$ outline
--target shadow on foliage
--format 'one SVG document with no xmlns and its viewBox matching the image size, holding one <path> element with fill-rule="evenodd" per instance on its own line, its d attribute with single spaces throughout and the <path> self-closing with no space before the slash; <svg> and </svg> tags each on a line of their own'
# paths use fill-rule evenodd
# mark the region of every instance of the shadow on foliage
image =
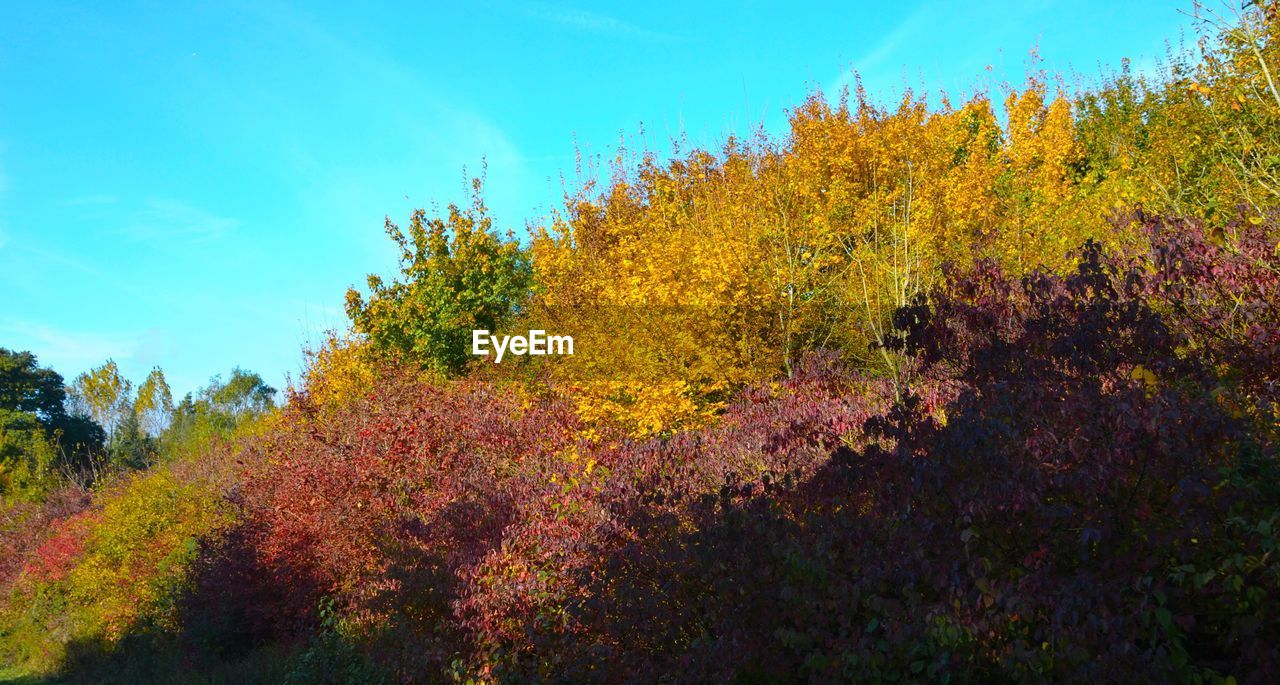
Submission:
<svg viewBox="0 0 1280 685">
<path fill-rule="evenodd" d="M 1015 280 L 987 262 L 964 274 L 952 273 L 928 304 L 901 311 L 899 346 L 926 362 L 928 371 L 963 388 L 943 412 L 931 413 L 911 394 L 867 424 L 868 446 L 840 448 L 817 474 L 797 485 L 726 483 L 718 497 L 687 498 L 674 506 L 635 510 L 627 522 L 634 535 L 577 575 L 585 597 L 571 605 L 572 629 L 530 636 L 531 648 L 509 659 L 506 680 L 570 682 L 1166 682 L 1234 677 L 1240 682 L 1273 683 L 1280 673 L 1280 565 L 1273 559 L 1278 515 L 1276 448 L 1268 426 L 1243 408 L 1260 397 L 1223 383 L 1222 369 L 1184 353 L 1194 339 L 1176 318 L 1168 320 L 1150 304 L 1157 287 L 1144 270 L 1104 257 L 1096 245 L 1086 245 L 1077 272 L 1062 278 L 1040 272 Z"/>
</svg>

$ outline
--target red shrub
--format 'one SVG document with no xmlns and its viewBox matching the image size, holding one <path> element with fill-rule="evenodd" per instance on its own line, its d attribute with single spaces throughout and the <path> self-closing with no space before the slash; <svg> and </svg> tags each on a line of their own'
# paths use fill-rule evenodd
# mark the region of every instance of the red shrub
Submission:
<svg viewBox="0 0 1280 685">
<path fill-rule="evenodd" d="M 31 556 L 49 545 L 48 549 L 41 552 L 41 559 L 46 555 L 51 563 L 58 556 L 53 549 L 70 542 L 69 532 L 66 524 L 91 505 L 90 493 L 75 487 L 68 487 L 50 492 L 43 503 L 17 502 L 0 511 L 0 549 L 6 550 L 0 557 L 0 593 L 6 593 L 24 568 L 45 568 L 44 562 Z M 54 566 L 65 571 L 66 565 L 61 563 Z M 53 542 L 53 538 L 63 538 L 62 542 Z M 83 541 L 83 530 L 79 538 Z"/>
<path fill-rule="evenodd" d="M 278 428 L 256 443 L 244 457 L 252 465 L 241 494 L 246 518 L 244 532 L 266 577 L 280 590 L 276 610 L 282 623 L 310 616 L 323 596 L 337 597 L 347 614 L 370 626 L 396 620 L 433 632 L 451 616 L 451 602 L 463 592 L 462 584 L 469 569 L 502 543 L 503 531 L 517 519 L 522 506 L 558 488 L 551 480 L 575 434 L 575 421 L 569 407 L 550 400 L 534 400 L 524 407 L 517 397 L 485 384 L 467 383 L 438 387 L 397 375 L 379 384 L 375 393 L 335 414 L 312 411 L 304 397 L 295 398 Z M 457 648 L 457 638 L 430 644 L 441 660 Z"/>
<path fill-rule="evenodd" d="M 84 544 L 92 525 L 96 519 L 94 512 L 81 512 L 60 521 L 54 526 L 54 533 L 36 548 L 35 552 L 28 561 L 23 571 L 34 579 L 42 582 L 62 580 L 84 551 Z"/>
<path fill-rule="evenodd" d="M 860 437 L 860 426 L 877 410 L 887 405 L 889 384 L 862 379 L 829 356 L 812 356 L 794 377 L 776 385 L 748 389 L 714 427 L 641 442 L 625 441 L 594 446 L 581 457 L 599 464 L 593 477 L 580 474 L 580 481 L 524 506 L 525 520 L 509 528 L 503 546 L 492 553 L 477 573 L 470 597 L 461 604 L 462 616 L 474 633 L 486 664 L 517 680 L 546 677 L 571 681 L 653 673 L 653 663 L 634 664 L 636 671 L 607 644 L 631 650 L 662 629 L 646 611 L 621 612 L 628 623 L 616 631 L 600 624 L 600 601 L 626 582 L 626 573 L 601 561 L 612 559 L 624 564 L 642 564 L 647 554 L 637 542 L 656 535 L 679 535 L 718 510 L 721 502 L 778 494 L 784 485 L 804 481 L 822 468 L 834 448 Z M 692 621 L 709 615 L 690 604 L 681 608 Z M 619 658 L 607 669 L 595 661 L 603 655 Z M 645 587 L 630 598 L 646 597 L 659 588 Z M 681 572 L 679 566 L 663 565 L 664 569 Z"/>
<path fill-rule="evenodd" d="M 1139 215 L 1153 239 L 1155 275 L 1151 280 L 1153 294 L 1172 309 L 1170 319 L 1195 346 L 1194 351 L 1231 376 L 1258 401 L 1265 402 L 1274 417 L 1280 399 L 1280 244 L 1280 229 L 1274 216 L 1269 223 L 1236 222 L 1225 230 L 1234 237 L 1230 242 L 1209 239 L 1199 222 L 1165 220 Z"/>
<path fill-rule="evenodd" d="M 584 578 L 602 554 L 617 548 L 654 521 L 668 522 L 690 501 L 714 501 L 727 483 L 748 492 L 761 475 L 792 483 L 807 477 L 885 401 L 888 385 L 863 382 L 829 358 L 815 358 L 795 377 L 774 388 L 752 388 L 713 428 L 640 442 L 619 438 L 592 444 L 578 442 L 578 425 L 569 406 L 549 397 L 520 401 L 510 389 L 472 381 L 437 387 L 395 374 L 381 380 L 372 394 L 338 413 L 312 411 L 305 397 L 295 397 L 279 426 L 246 451 L 247 476 L 238 496 L 244 510 L 244 525 L 208 555 L 190 610 L 215 624 L 230 622 L 241 635 L 289 635 L 314 626 L 322 598 L 337 598 L 345 616 L 367 631 L 366 653 L 379 664 L 401 674 L 440 673 L 458 658 L 480 670 L 546 654 L 543 647 L 584 630 L 567 610 L 583 600 Z"/>
</svg>

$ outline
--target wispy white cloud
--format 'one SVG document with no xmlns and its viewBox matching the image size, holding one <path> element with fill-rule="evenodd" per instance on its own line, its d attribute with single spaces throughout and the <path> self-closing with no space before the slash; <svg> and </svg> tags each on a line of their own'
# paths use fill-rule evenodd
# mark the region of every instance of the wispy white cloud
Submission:
<svg viewBox="0 0 1280 685">
<path fill-rule="evenodd" d="M 537 3 L 531 3 L 524 6 L 525 13 L 529 16 L 562 25 L 572 29 L 618 36 L 626 36 L 640 39 L 666 41 L 678 39 L 674 34 L 651 30 L 606 14 L 577 9 Z"/>
<path fill-rule="evenodd" d="M 63 330 L 42 324 L 23 321 L 14 321 L 5 326 L 6 338 L 10 338 L 17 348 L 33 350 L 45 366 L 51 366 L 65 373 L 74 370 L 85 370 L 97 365 L 111 357 L 119 361 L 133 358 L 140 345 L 141 336 Z"/>
<path fill-rule="evenodd" d="M 102 194 L 88 194 L 66 200 L 63 204 L 66 206 L 91 206 L 114 205 L 120 200 L 116 195 Z"/>
<path fill-rule="evenodd" d="M 102 227 L 106 233 L 135 241 L 158 243 L 197 243 L 220 239 L 240 226 L 239 220 L 213 213 L 187 202 L 172 198 L 153 197 L 130 201 L 113 195 L 89 194 L 66 200 L 61 204 L 80 214 L 79 219 Z"/>
<path fill-rule="evenodd" d="M 151 198 L 144 201 L 141 207 L 128 214 L 119 230 L 123 235 L 136 240 L 176 239 L 181 241 L 196 242 L 219 239 L 239 226 L 237 219 L 215 215 L 192 205 L 173 199 Z"/>
<path fill-rule="evenodd" d="M 928 3 L 923 3 L 913 13 L 872 46 L 848 68 L 844 70 L 824 88 L 824 93 L 831 97 L 837 97 L 846 87 L 851 87 L 859 74 L 864 74 L 878 68 L 890 58 L 920 30 L 928 26 L 932 11 Z"/>
</svg>

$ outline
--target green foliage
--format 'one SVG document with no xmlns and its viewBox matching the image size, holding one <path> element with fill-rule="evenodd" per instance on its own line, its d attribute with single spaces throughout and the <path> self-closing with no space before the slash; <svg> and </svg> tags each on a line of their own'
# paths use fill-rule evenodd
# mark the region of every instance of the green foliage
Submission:
<svg viewBox="0 0 1280 685">
<path fill-rule="evenodd" d="M 273 409 L 276 390 L 265 383 L 261 375 L 238 368 L 233 369 L 228 380 L 224 382 L 220 377 L 213 378 L 208 386 L 195 395 L 188 394 L 172 411 L 166 430 L 159 437 L 159 451 L 170 461 L 202 455 L 214 441 L 229 439 L 238 429 L 247 426 Z"/>
<path fill-rule="evenodd" d="M 228 414 L 236 420 L 249 416 L 259 414 L 271 408 L 276 390 L 265 383 L 260 375 L 237 367 L 232 370 L 230 377 L 225 383 L 217 377 L 204 392 L 205 399 L 215 408 Z"/>
<path fill-rule="evenodd" d="M 498 330 L 515 314 L 524 301 L 532 284 L 529 259 L 510 232 L 504 239 L 496 235 L 481 196 L 481 181 L 473 181 L 473 205 L 467 210 L 451 204 L 445 217 L 430 217 L 421 209 L 412 214 L 408 235 L 388 219 L 385 230 L 399 248 L 401 278 L 388 284 L 375 274 L 368 277 L 370 293 L 367 301 L 354 288 L 347 291 L 346 310 L 357 331 L 368 336 L 376 349 L 414 362 L 432 370 L 453 375 L 461 371 L 468 362 L 472 329 Z"/>
<path fill-rule="evenodd" d="M 332 600 L 322 602 L 318 613 L 321 621 L 319 632 L 305 649 L 290 660 L 291 667 L 284 682 L 289 684 L 310 685 L 314 684 L 353 685 L 392 682 L 361 650 L 352 626 L 342 618 Z"/>
<path fill-rule="evenodd" d="M 65 395 L 62 377 L 51 369 L 39 367 L 35 355 L 29 352 L 16 352 L 0 347 L 0 409 L 34 414 L 46 420 L 62 414 Z"/>
<path fill-rule="evenodd" d="M 57 470 L 64 465 L 74 472 L 91 461 L 93 454 L 100 451 L 104 438 L 102 429 L 89 418 L 68 414 L 65 408 L 66 396 L 62 377 L 51 369 L 39 367 L 36 357 L 29 352 L 15 352 L 0 347 L 0 499 L 37 499 L 57 483 Z"/>
<path fill-rule="evenodd" d="M 158 455 L 157 440 L 144 431 L 141 419 L 136 412 L 130 412 L 125 415 L 108 446 L 109 463 L 115 468 L 134 470 L 142 469 L 153 463 Z"/>
<path fill-rule="evenodd" d="M 0 498 L 12 498 L 20 500 L 36 499 L 56 482 L 55 471 L 55 449 L 48 439 L 44 428 L 33 414 L 0 408 Z"/>
<path fill-rule="evenodd" d="M 68 403 L 77 414 L 89 417 L 106 428 L 107 436 L 105 467 L 117 470 L 143 469 L 158 456 L 157 436 L 165 426 L 172 411 L 171 393 L 162 370 L 157 367 L 153 369 L 134 395 L 134 383 L 122 376 L 116 363 L 109 359 L 104 364 L 77 377 L 70 388 Z M 95 478 L 101 477 L 97 462 L 89 465 Z"/>
<path fill-rule="evenodd" d="M 104 364 L 77 377 L 71 386 L 70 401 L 75 413 L 91 417 L 106 430 L 109 435 L 114 434 L 116 428 L 132 410 L 132 383 L 121 375 L 117 364 L 109 358 Z"/>
</svg>

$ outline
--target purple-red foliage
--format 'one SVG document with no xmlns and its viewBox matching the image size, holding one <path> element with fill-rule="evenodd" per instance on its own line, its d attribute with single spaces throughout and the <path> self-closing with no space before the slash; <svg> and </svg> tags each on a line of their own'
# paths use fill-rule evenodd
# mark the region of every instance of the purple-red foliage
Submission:
<svg viewBox="0 0 1280 685">
<path fill-rule="evenodd" d="M 772 491 L 771 482 L 797 482 L 808 477 L 886 401 L 888 384 L 865 382 L 828 357 L 815 358 L 792 379 L 746 392 L 715 427 L 639 442 L 618 437 L 591 443 L 579 441 L 580 428 L 569 405 L 551 398 L 516 399 L 510 389 L 470 380 L 439 387 L 397 374 L 382 379 L 372 394 L 335 414 L 317 411 L 302 397 L 294 397 L 279 426 L 243 454 L 248 474 L 237 496 L 245 523 L 207 554 L 189 610 L 214 628 L 244 636 L 288 636 L 315 627 L 317 606 L 335 598 L 343 614 L 366 628 L 366 655 L 397 678 L 410 680 L 444 672 L 456 659 L 478 669 L 557 657 L 547 651 L 563 640 L 584 638 L 587 626 L 567 611 L 585 600 L 586 578 L 602 557 L 653 525 L 680 528 L 689 504 L 714 510 L 722 489 L 747 493 Z"/>
<path fill-rule="evenodd" d="M 1152 234 L 1153 256 L 1123 263 L 1086 244 L 1074 274 L 1012 277 L 988 262 L 952 272 L 928 300 L 897 312 L 895 345 L 923 379 L 898 399 L 887 382 L 862 378 L 826 355 L 815 355 L 790 379 L 745 390 L 712 427 L 639 441 L 615 437 L 587 443 L 570 407 L 551 397 L 520 398 L 509 387 L 472 380 L 437 387 L 395 372 L 377 381 L 374 393 L 334 413 L 294 397 L 280 423 L 245 453 L 246 477 L 237 494 L 245 522 L 205 557 L 201 582 L 246 635 L 288 635 L 316 627 L 316 607 L 332 599 L 363 656 L 396 681 L 445 679 L 463 673 L 512 682 L 883 682 L 1171 681 L 1233 675 L 1241 682 L 1274 682 L 1280 673 L 1280 567 L 1273 558 L 1280 521 L 1274 418 L 1277 328 L 1275 228 L 1238 227 L 1235 248 L 1217 246 L 1195 227 L 1143 218 Z"/>
<path fill-rule="evenodd" d="M 244 452 L 248 473 L 239 495 L 244 513 L 244 526 L 223 552 L 233 570 L 232 582 L 254 578 L 262 585 L 254 594 L 274 598 L 266 614 L 277 622 L 276 632 L 288 632 L 312 623 L 321 599 L 334 598 L 341 612 L 361 626 L 400 629 L 414 646 L 413 658 L 438 669 L 462 649 L 462 632 L 454 625 L 452 604 L 464 593 L 468 572 L 503 541 L 504 531 L 519 519 L 521 507 L 556 487 L 549 481 L 559 457 L 575 437 L 575 419 L 568 407 L 552 400 L 532 400 L 525 404 L 511 394 L 484 383 L 458 382 L 441 388 L 398 374 L 379 383 L 376 391 L 339 412 L 324 413 L 309 405 L 305 397 L 294 398 L 278 426 Z M 244 594 L 240 588 L 226 587 L 226 595 Z"/>
<path fill-rule="evenodd" d="M 1155 295 L 1173 309 L 1171 319 L 1194 345 L 1194 353 L 1207 359 L 1275 413 L 1280 400 L 1280 245 L 1280 229 L 1274 216 L 1266 223 L 1239 221 L 1227 227 L 1226 233 L 1234 237 L 1229 241 L 1209 239 L 1200 223 L 1191 221 L 1168 221 L 1140 214 L 1137 218 L 1143 222 L 1154 243 L 1155 276 L 1151 281 Z"/>
<path fill-rule="evenodd" d="M 604 468 L 595 478 L 558 492 L 540 506 L 526 507 L 527 520 L 511 529 L 501 549 L 491 554 L 478 578 L 480 587 L 463 606 L 480 648 L 489 651 L 488 658 L 520 679 L 533 676 L 520 670 L 532 666 L 544 676 L 570 681 L 616 675 L 623 661 L 602 672 L 595 660 L 616 644 L 634 649 L 662 629 L 644 611 L 622 612 L 628 626 L 601 626 L 601 589 L 626 580 L 624 571 L 601 563 L 641 564 L 651 551 L 639 543 L 656 535 L 676 535 L 715 515 L 724 501 L 768 496 L 811 477 L 846 440 L 856 440 L 865 421 L 888 403 L 889 383 L 867 381 L 827 355 L 813 355 L 791 378 L 776 384 L 747 389 L 714 427 L 638 442 L 626 441 L 595 446 L 586 453 Z M 707 608 L 694 604 L 678 606 L 692 621 L 710 615 Z M 621 672 L 643 677 L 654 664 L 642 663 Z M 660 588 L 646 588 L 647 598 Z"/>
<path fill-rule="evenodd" d="M 1218 576 L 1223 556 L 1261 550 L 1262 538 L 1240 539 L 1226 522 L 1259 493 L 1250 488 L 1226 486 L 1224 474 L 1263 447 L 1216 397 L 1223 384 L 1217 370 L 1189 351 L 1182 327 L 1155 308 L 1183 309 L 1175 291 L 1153 307 L 1149 295 L 1170 278 L 1159 261 L 1154 277 L 1143 268 L 1106 259 L 1093 244 L 1085 246 L 1077 272 L 1064 278 L 1036 274 L 1015 282 L 987 263 L 966 274 L 952 274 L 929 311 L 904 312 L 905 346 L 926 362 L 954 374 L 966 388 L 948 409 L 946 425 L 911 412 L 876 422 L 875 430 L 896 439 L 895 449 L 871 448 L 850 464 L 854 479 L 878 483 L 875 516 L 927 524 L 911 528 L 916 544 L 953 550 L 942 565 L 922 566 L 945 601 L 958 602 L 972 633 L 987 634 L 986 659 L 1057 680 L 1166 680 L 1205 667 L 1263 682 L 1276 676 L 1277 615 L 1262 623 L 1238 605 Z M 1266 594 L 1276 592 L 1274 573 L 1241 578 Z M 1199 588 L 1182 581 L 1188 574 L 1202 574 Z"/>
<path fill-rule="evenodd" d="M 752 489 L 728 484 L 717 497 L 682 500 L 672 509 L 634 507 L 620 526 L 631 535 L 576 578 L 583 587 L 567 611 L 576 633 L 559 635 L 534 657 L 511 662 L 515 676 L 615 682 L 798 682 L 965 681 L 1163 682 L 1215 672 L 1250 682 L 1274 682 L 1280 641 L 1280 575 L 1274 559 L 1276 513 L 1275 446 L 1220 399 L 1230 389 L 1220 367 L 1192 356 L 1183 324 L 1159 313 L 1179 310 L 1177 303 L 1150 301 L 1164 275 L 1109 259 L 1088 244 L 1076 273 L 1063 277 L 1039 273 L 1015 280 L 988 262 L 950 276 L 929 302 L 899 312 L 900 347 L 923 362 L 926 373 L 961 389 L 941 414 L 914 394 L 867 422 L 870 445 L 835 448 L 835 458 L 792 486 L 762 479 Z"/>
</svg>

